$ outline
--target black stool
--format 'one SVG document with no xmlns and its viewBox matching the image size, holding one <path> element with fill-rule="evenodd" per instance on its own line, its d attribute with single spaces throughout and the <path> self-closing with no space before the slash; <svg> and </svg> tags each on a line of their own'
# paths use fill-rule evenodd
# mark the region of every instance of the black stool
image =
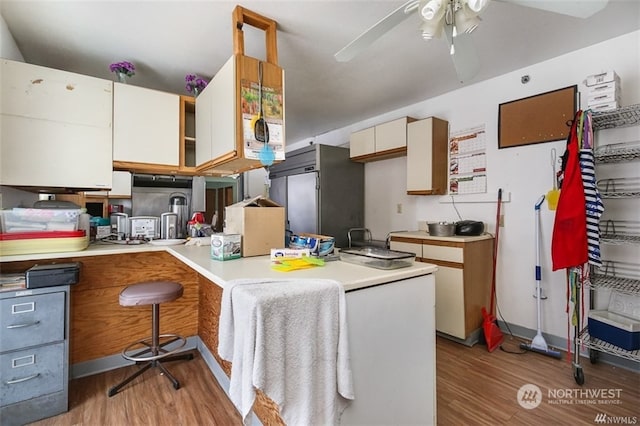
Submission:
<svg viewBox="0 0 640 426">
<path fill-rule="evenodd" d="M 193 353 L 173 355 L 187 343 L 185 338 L 175 334 L 160 334 L 159 326 L 160 318 L 160 304 L 177 300 L 183 295 L 183 286 L 177 282 L 159 281 L 140 283 L 128 286 L 119 294 L 119 302 L 121 306 L 129 306 L 152 305 L 152 333 L 151 337 L 137 341 L 128 346 L 122 351 L 122 355 L 125 359 L 134 361 L 138 364 L 144 364 L 141 368 L 117 385 L 109 389 L 108 393 L 109 397 L 115 395 L 123 387 L 150 368 L 158 368 L 172 382 L 174 389 L 179 389 L 180 385 L 179 381 L 162 365 L 161 361 L 166 362 L 180 360 L 193 360 Z M 169 350 L 164 347 L 178 341 L 178 345 Z"/>
</svg>

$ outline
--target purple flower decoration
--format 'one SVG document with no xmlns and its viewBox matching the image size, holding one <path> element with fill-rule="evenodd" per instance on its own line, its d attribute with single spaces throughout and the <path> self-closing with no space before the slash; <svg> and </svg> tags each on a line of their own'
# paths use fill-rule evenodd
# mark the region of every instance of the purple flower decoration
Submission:
<svg viewBox="0 0 640 426">
<path fill-rule="evenodd" d="M 125 61 L 121 62 L 113 63 L 109 66 L 109 68 L 111 72 L 122 73 L 128 76 L 129 77 L 133 76 L 135 73 L 135 68 L 133 64 L 129 62 Z"/>
<path fill-rule="evenodd" d="M 202 78 L 197 76 L 193 74 L 187 74 L 185 78 L 186 83 L 186 90 L 190 93 L 201 92 L 207 86 L 208 82 Z"/>
</svg>

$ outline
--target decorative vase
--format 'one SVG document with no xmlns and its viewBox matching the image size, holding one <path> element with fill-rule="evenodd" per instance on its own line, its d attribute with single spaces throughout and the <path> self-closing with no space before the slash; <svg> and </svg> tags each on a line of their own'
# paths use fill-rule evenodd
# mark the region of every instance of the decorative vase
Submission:
<svg viewBox="0 0 640 426">
<path fill-rule="evenodd" d="M 194 98 L 198 96 L 199 92 L 199 89 L 197 87 L 193 87 L 192 91 L 193 95 Z"/>
<path fill-rule="evenodd" d="M 118 72 L 116 73 L 118 80 L 118 82 L 125 84 L 126 84 L 127 77 L 126 73 L 122 72 Z"/>
</svg>

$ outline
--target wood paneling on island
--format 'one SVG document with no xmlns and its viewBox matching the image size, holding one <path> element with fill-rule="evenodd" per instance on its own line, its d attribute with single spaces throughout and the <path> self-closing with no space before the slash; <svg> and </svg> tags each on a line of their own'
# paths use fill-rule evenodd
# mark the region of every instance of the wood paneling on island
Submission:
<svg viewBox="0 0 640 426">
<path fill-rule="evenodd" d="M 81 262 L 80 281 L 71 287 L 70 365 L 120 353 L 126 346 L 135 341 L 151 335 L 151 306 L 129 307 L 119 306 L 119 293 L 128 285 L 143 281 L 155 281 L 164 280 L 180 282 L 184 287 L 184 295 L 175 302 L 162 304 L 160 308 L 160 333 L 175 333 L 188 337 L 197 335 L 198 317 L 198 302 L 197 273 L 171 255 L 165 252 L 149 252 L 59 259 L 49 259 L 43 262 L 27 261 L 2 264 L 2 272 L 14 272 L 23 271 L 38 263 L 44 264 L 74 262 Z"/>
<path fill-rule="evenodd" d="M 201 314 L 198 321 L 198 334 L 202 341 L 213 355 L 218 363 L 229 377 L 231 373 L 231 363 L 222 359 L 218 353 L 218 335 L 220 312 L 222 297 L 222 288 L 199 274 L 198 273 L 199 289 L 199 310 Z M 256 399 L 253 409 L 255 413 L 264 425 L 286 425 L 279 414 L 279 410 L 277 404 L 270 399 L 261 391 L 257 389 L 256 394 Z"/>
</svg>

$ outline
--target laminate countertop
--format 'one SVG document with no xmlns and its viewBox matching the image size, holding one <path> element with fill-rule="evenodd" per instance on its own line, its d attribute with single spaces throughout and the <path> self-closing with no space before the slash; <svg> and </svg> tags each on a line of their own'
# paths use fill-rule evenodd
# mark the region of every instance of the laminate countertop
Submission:
<svg viewBox="0 0 640 426">
<path fill-rule="evenodd" d="M 108 244 L 97 244 L 90 245 L 87 249 L 80 251 L 32 254 L 9 256 L 1 256 L 0 262 L 10 262 L 36 260 L 59 259 L 144 252 L 165 251 L 174 256 L 209 280 L 214 282 L 223 288 L 228 281 L 239 279 L 333 279 L 343 284 L 345 291 L 350 291 L 372 286 L 394 282 L 433 273 L 437 270 L 437 266 L 429 263 L 415 262 L 412 266 L 390 270 L 383 270 L 353 264 L 338 260 L 325 262 L 324 266 L 288 272 L 282 272 L 271 269 L 270 256 L 262 256 L 248 257 L 224 261 L 213 260 L 210 256 L 210 246 L 187 246 L 183 245 L 165 246 L 146 244 L 130 245 Z"/>
</svg>

